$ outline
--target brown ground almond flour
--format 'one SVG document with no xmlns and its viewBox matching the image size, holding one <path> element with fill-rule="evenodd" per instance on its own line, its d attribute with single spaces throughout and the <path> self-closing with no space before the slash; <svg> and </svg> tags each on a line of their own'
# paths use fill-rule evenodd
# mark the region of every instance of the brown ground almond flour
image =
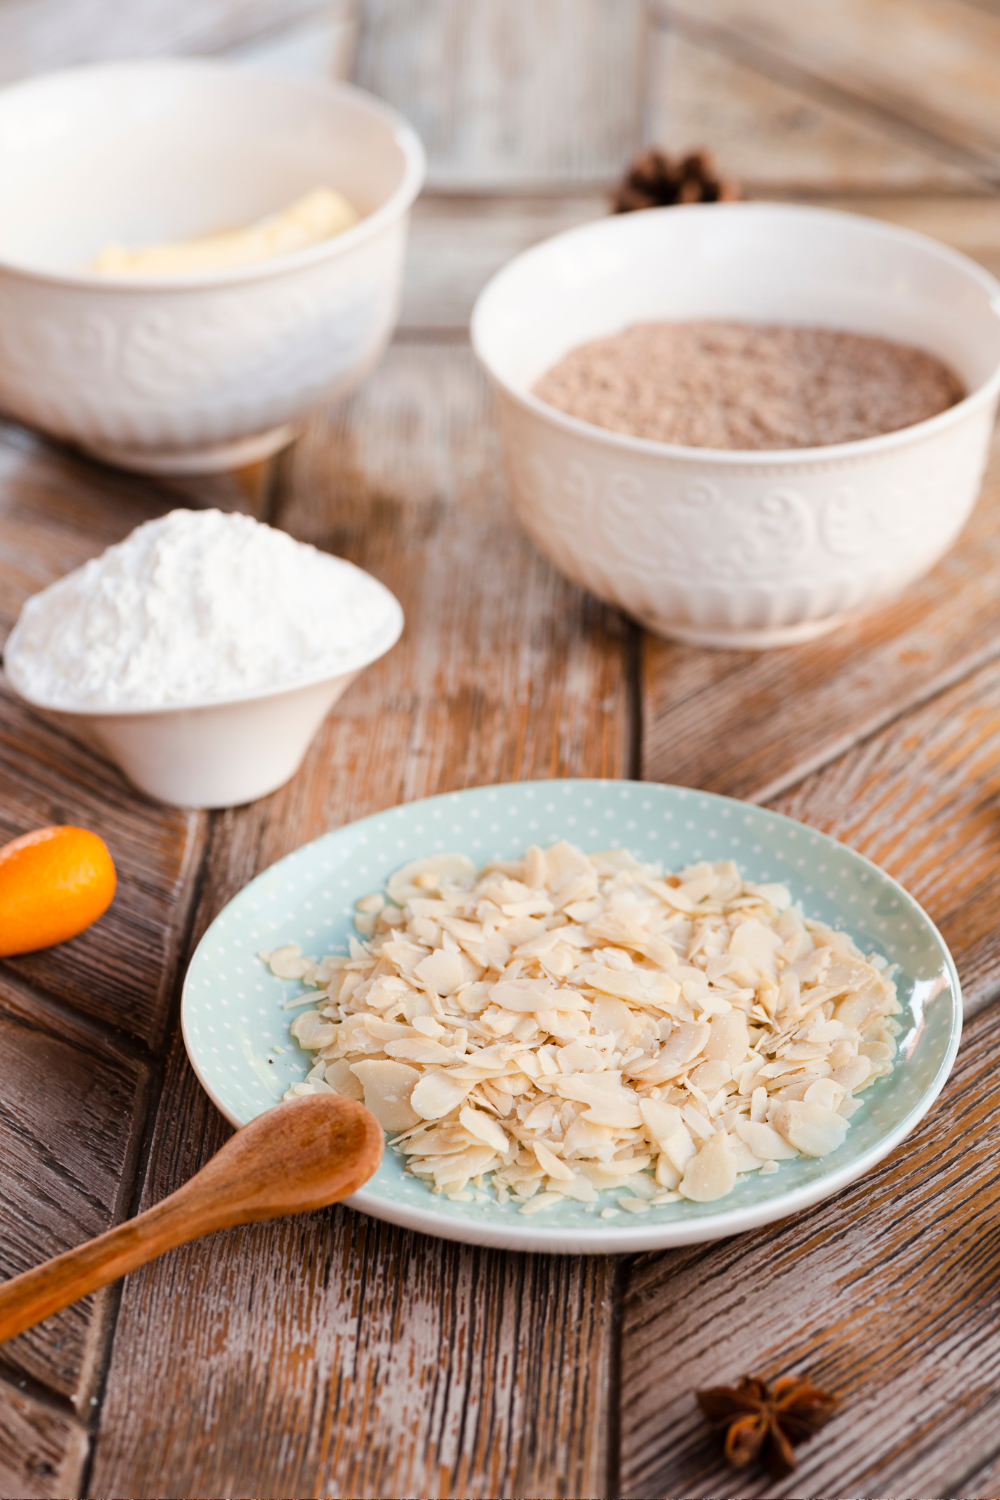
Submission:
<svg viewBox="0 0 1000 1500">
<path fill-rule="evenodd" d="M 750 450 L 803 448 L 847 442 L 905 428 L 951 407 L 966 394 L 957 376 L 938 358 L 918 348 L 885 339 L 831 329 L 716 321 L 643 322 L 612 336 L 575 348 L 536 382 L 534 395 L 565 413 L 603 427 L 639 437 L 695 447 Z"/>
</svg>

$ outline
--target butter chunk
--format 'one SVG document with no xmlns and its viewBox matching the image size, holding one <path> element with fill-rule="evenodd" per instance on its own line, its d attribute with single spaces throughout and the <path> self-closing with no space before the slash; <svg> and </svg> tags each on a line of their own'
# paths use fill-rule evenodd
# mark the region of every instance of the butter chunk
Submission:
<svg viewBox="0 0 1000 1500">
<path fill-rule="evenodd" d="M 145 277 L 178 276 L 239 267 L 290 253 L 342 233 L 360 220 L 357 212 L 343 196 L 331 188 L 321 187 L 310 192 L 283 210 L 244 228 L 228 229 L 194 239 L 141 246 L 131 249 L 116 243 L 106 244 L 89 268 L 107 277 Z"/>
</svg>

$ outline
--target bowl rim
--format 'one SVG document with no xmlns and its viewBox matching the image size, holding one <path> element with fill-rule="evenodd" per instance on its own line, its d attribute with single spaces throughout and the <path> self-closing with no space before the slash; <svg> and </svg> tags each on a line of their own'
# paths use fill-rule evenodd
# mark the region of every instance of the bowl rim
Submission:
<svg viewBox="0 0 1000 1500">
<path fill-rule="evenodd" d="M 928 249 L 980 284 L 989 297 L 992 313 L 1000 322 L 1000 281 L 968 256 L 922 232 L 844 210 L 768 201 L 666 206 L 592 220 L 549 237 L 513 257 L 492 276 L 476 298 L 470 321 L 470 339 L 475 357 L 490 379 L 517 405 L 548 424 L 590 442 L 639 455 L 703 465 L 707 463 L 725 467 L 788 468 L 838 458 L 862 458 L 932 436 L 956 424 L 995 398 L 1000 390 L 1000 354 L 988 377 L 952 406 L 931 417 L 894 431 L 845 442 L 810 447 L 771 449 L 725 449 L 674 444 L 615 431 L 565 413 L 520 388 L 499 373 L 484 349 L 483 323 L 504 279 L 524 262 L 548 252 L 552 246 L 576 238 L 631 232 L 618 226 L 629 220 L 662 214 L 759 216 L 763 218 L 800 217 L 854 222 L 883 237 Z"/>
<path fill-rule="evenodd" d="M 333 79 L 301 79 L 208 58 L 178 57 L 99 62 L 53 70 L 0 88 L 0 106 L 17 93 L 48 87 L 62 79 L 160 74 L 234 77 L 276 89 L 340 98 L 388 126 L 404 160 L 401 182 L 385 202 L 348 229 L 313 244 L 246 265 L 170 276 L 130 277 L 105 275 L 87 271 L 53 271 L 8 259 L 0 252 L 0 274 L 55 286 L 137 296 L 153 292 L 182 293 L 201 289 L 237 286 L 295 272 L 346 253 L 376 236 L 411 207 L 422 187 L 426 173 L 426 154 L 419 137 L 403 116 L 383 100 L 352 84 Z"/>
<path fill-rule="evenodd" d="M 203 712 L 267 700 L 336 681 L 346 676 L 358 674 L 390 651 L 398 642 L 405 626 L 405 615 L 397 597 L 379 580 L 375 580 L 385 591 L 393 605 L 387 616 L 385 627 L 366 648 L 349 657 L 337 671 L 326 669 L 268 688 L 181 703 L 163 703 L 156 705 L 124 705 L 104 708 L 62 704 L 31 696 L 22 690 L 11 675 L 6 659 L 6 645 L 0 663 L 0 677 L 21 701 L 40 712 L 89 721 L 163 717 L 180 713 Z"/>
</svg>

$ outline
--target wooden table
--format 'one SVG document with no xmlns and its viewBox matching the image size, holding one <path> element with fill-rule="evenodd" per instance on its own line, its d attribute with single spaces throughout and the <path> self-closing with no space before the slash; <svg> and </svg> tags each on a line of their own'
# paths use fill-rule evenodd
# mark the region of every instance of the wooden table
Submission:
<svg viewBox="0 0 1000 1500">
<path fill-rule="evenodd" d="M 99 926 L 65 947 L 0 964 L 0 1273 L 10 1275 L 103 1229 L 182 1183 L 228 1134 L 189 1070 L 178 1033 L 179 985 L 192 944 L 251 875 L 303 842 L 360 815 L 445 789 L 531 777 L 594 775 L 670 780 L 765 802 L 842 838 L 900 877 L 941 927 L 957 958 L 972 1020 L 944 1098 L 912 1138 L 873 1174 L 812 1212 L 725 1243 L 623 1260 L 517 1256 L 423 1239 L 342 1209 L 228 1232 L 171 1255 L 0 1349 L 0 1488 L 6 1497 L 705 1496 L 996 1496 L 1000 1491 L 1000 1173 L 997 1169 L 1000 950 L 1000 472 L 994 472 L 961 542 L 936 570 L 883 612 L 812 645 L 760 655 L 702 651 L 657 641 L 561 579 L 529 546 L 508 513 L 488 393 L 465 336 L 470 302 L 489 273 L 523 245 L 603 212 L 606 188 L 644 141 L 711 145 L 752 194 L 834 203 L 929 230 L 1000 270 L 1000 6 L 992 0 L 679 0 L 669 8 L 639 0 L 374 0 L 317 8 L 313 0 L 136 0 L 114 13 L 83 0 L 1 0 L 0 65 L 6 78 L 83 58 L 171 50 L 227 51 L 254 64 L 349 74 L 408 113 L 430 149 L 430 186 L 416 209 L 402 326 L 380 368 L 347 406 L 316 412 L 299 443 L 265 469 L 203 481 L 160 483 L 103 469 L 9 425 L 0 435 L 0 618 L 9 629 L 25 597 L 151 517 L 181 503 L 243 508 L 372 570 L 401 597 L 409 623 L 403 643 L 350 691 L 287 788 L 249 807 L 211 814 L 164 809 L 132 793 L 113 772 L 3 698 L 0 835 L 54 822 L 84 823 L 105 835 L 120 869 L 120 896 Z M 784 1487 L 726 1474 L 695 1410 L 692 1389 L 746 1373 L 802 1371 L 843 1396 L 843 1409 Z"/>
</svg>

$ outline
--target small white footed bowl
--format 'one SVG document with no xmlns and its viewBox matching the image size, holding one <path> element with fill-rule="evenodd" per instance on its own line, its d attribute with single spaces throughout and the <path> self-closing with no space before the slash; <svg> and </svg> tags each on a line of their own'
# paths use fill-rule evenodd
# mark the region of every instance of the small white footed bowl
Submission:
<svg viewBox="0 0 1000 1500">
<path fill-rule="evenodd" d="M 1000 284 L 973 261 L 923 235 L 842 212 L 786 205 L 747 203 L 677 207 L 615 216 L 566 232 L 516 257 L 489 282 L 477 301 L 472 322 L 473 345 L 496 390 L 504 455 L 515 509 L 533 540 L 562 572 L 661 635 L 698 645 L 759 649 L 809 639 L 895 594 L 930 568 L 957 537 L 978 495 L 1000 388 Z M 747 452 L 687 447 L 631 437 L 567 416 L 530 394 L 536 380 L 572 348 L 644 320 L 718 319 L 836 327 L 918 345 L 946 361 L 963 380 L 969 395 L 947 412 L 897 432 L 854 442 L 809 449 Z"/>
<path fill-rule="evenodd" d="M 352 662 L 339 674 L 263 692 L 185 706 L 94 711 L 55 708 L 22 694 L 7 675 L 8 684 L 38 713 L 115 764 L 135 787 L 158 801 L 183 807 L 218 808 L 240 805 L 271 793 L 294 776 L 326 714 L 363 670 L 393 647 L 403 628 L 403 613 L 397 604 L 379 638 L 362 659 Z"/>
<path fill-rule="evenodd" d="M 151 472 L 209 472 L 260 459 L 292 440 L 295 422 L 316 402 L 352 390 L 377 360 L 396 324 L 409 208 L 424 178 L 424 151 L 410 127 L 389 107 L 352 86 L 271 77 L 203 60 L 172 60 L 91 66 L 54 73 L 0 91 L 0 408 L 31 425 L 125 468 Z M 341 191 L 364 217 L 347 232 L 292 253 L 248 266 L 180 277 L 110 279 L 82 269 L 108 241 L 132 245 L 181 239 L 256 221 L 287 206 L 318 185 Z"/>
</svg>

